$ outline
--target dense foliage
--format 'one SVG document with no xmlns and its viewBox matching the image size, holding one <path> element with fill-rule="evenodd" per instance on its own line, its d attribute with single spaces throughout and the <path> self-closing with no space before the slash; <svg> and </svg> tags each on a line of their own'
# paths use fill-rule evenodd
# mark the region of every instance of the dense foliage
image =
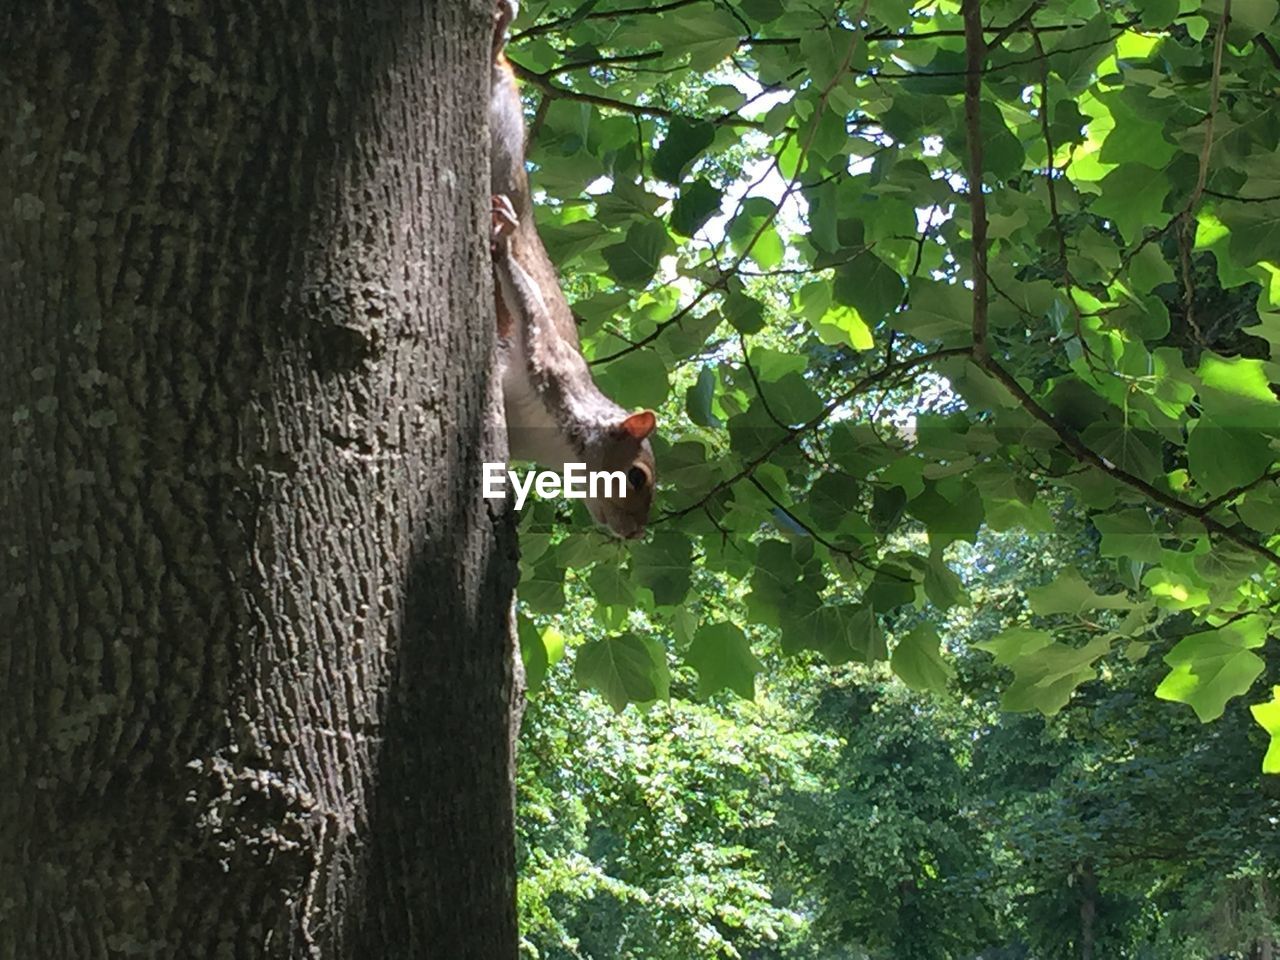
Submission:
<svg viewBox="0 0 1280 960">
<path fill-rule="evenodd" d="M 1275 802 L 1257 768 L 1280 773 L 1280 693 L 1275 634 L 1280 563 L 1280 376 L 1280 0 L 1099 0 L 817 4 L 790 0 L 552 2 L 524 8 L 508 51 L 526 87 L 541 231 L 563 274 L 598 381 L 621 403 L 660 410 L 660 496 L 650 537 L 633 547 L 606 541 L 577 507 L 541 502 L 522 518 L 522 644 L 533 687 L 524 775 L 526 946 L 552 956 L 958 957 L 1209 956 L 1264 943 L 1276 903 Z M 612 720 L 569 694 L 571 681 L 597 692 L 621 715 Z"/>
</svg>

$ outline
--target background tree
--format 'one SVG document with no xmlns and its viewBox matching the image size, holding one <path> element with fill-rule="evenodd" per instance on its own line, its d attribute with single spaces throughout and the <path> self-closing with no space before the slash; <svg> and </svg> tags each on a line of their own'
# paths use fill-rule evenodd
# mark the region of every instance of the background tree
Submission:
<svg viewBox="0 0 1280 960">
<path fill-rule="evenodd" d="M 3 450 L 0 760 L 0 954 L 11 957 L 502 957 L 515 955 L 510 761 L 512 677 L 508 622 L 515 561 L 509 532 L 478 497 L 481 462 L 503 456 L 492 428 L 485 114 L 491 9 L 486 5 L 349 2 L 285 5 L 139 2 L 6 6 L 0 20 L 0 446 Z"/>
</svg>

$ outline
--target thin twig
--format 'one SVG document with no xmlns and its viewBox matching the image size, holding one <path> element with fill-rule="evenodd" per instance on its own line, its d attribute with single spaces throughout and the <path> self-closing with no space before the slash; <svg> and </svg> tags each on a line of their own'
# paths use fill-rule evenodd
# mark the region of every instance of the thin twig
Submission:
<svg viewBox="0 0 1280 960">
<path fill-rule="evenodd" d="M 944 359 L 969 355 L 971 351 L 969 346 L 942 349 L 910 358 L 892 366 L 886 366 L 863 378 L 829 402 L 819 414 L 804 423 L 788 429 L 783 436 L 747 463 L 734 475 L 714 485 L 696 502 L 680 510 L 663 514 L 653 522 L 660 522 L 678 518 L 699 509 L 717 494 L 749 476 L 778 450 L 793 442 L 802 435 L 822 425 L 834 411 L 857 396 L 920 367 Z"/>
<path fill-rule="evenodd" d="M 1205 135 L 1199 159 L 1199 166 L 1196 183 L 1188 199 L 1182 215 L 1183 228 L 1179 246 L 1180 262 L 1183 275 L 1185 319 L 1199 344 L 1204 344 L 1203 334 L 1194 316 L 1194 301 L 1195 291 L 1190 262 L 1195 209 L 1200 201 L 1206 186 L 1213 141 L 1213 136 L 1219 100 L 1222 62 L 1226 35 L 1230 20 L 1231 0 L 1224 0 L 1222 16 L 1214 42 L 1209 106 L 1205 121 Z"/>
<path fill-rule="evenodd" d="M 981 95 L 982 69 L 985 62 L 986 50 L 982 27 L 980 0 L 963 0 L 962 7 L 966 39 L 966 67 L 964 109 L 968 141 L 969 161 L 967 173 L 969 201 L 971 214 L 973 305 L 972 325 L 974 355 L 979 362 L 991 356 L 988 343 L 987 239 L 988 223 L 982 184 L 984 164 L 981 124 Z"/>
<path fill-rule="evenodd" d="M 575 90 L 555 83 L 551 80 L 551 73 L 538 72 L 509 59 L 515 73 L 523 81 L 537 88 L 550 97 L 586 103 L 624 113 L 640 116 L 668 119 L 683 118 L 692 119 L 682 112 L 660 106 L 639 104 Z M 713 125 L 761 129 L 765 128 L 763 121 L 749 120 L 729 111 L 705 121 Z"/>
</svg>

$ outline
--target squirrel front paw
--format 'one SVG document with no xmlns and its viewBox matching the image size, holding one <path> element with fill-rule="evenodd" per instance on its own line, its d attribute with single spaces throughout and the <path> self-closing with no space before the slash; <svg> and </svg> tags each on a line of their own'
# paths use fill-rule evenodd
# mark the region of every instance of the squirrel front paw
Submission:
<svg viewBox="0 0 1280 960">
<path fill-rule="evenodd" d="M 511 235 L 519 224 L 519 219 L 509 197 L 505 195 L 493 195 L 491 201 L 491 249 L 496 252 L 501 242 Z"/>
<path fill-rule="evenodd" d="M 495 56 L 501 51 L 505 43 L 505 37 L 507 29 L 516 16 L 517 6 L 515 0 L 497 0 L 493 17 L 493 51 Z"/>
</svg>

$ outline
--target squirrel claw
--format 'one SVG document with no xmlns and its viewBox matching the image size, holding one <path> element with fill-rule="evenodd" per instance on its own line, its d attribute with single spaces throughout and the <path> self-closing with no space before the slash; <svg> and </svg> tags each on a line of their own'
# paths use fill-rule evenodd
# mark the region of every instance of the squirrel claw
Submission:
<svg viewBox="0 0 1280 960">
<path fill-rule="evenodd" d="M 496 249 L 500 241 L 510 236 L 518 226 L 519 220 L 509 197 L 505 195 L 494 195 L 491 200 L 492 231 L 491 238 L 491 244 Z"/>
</svg>

